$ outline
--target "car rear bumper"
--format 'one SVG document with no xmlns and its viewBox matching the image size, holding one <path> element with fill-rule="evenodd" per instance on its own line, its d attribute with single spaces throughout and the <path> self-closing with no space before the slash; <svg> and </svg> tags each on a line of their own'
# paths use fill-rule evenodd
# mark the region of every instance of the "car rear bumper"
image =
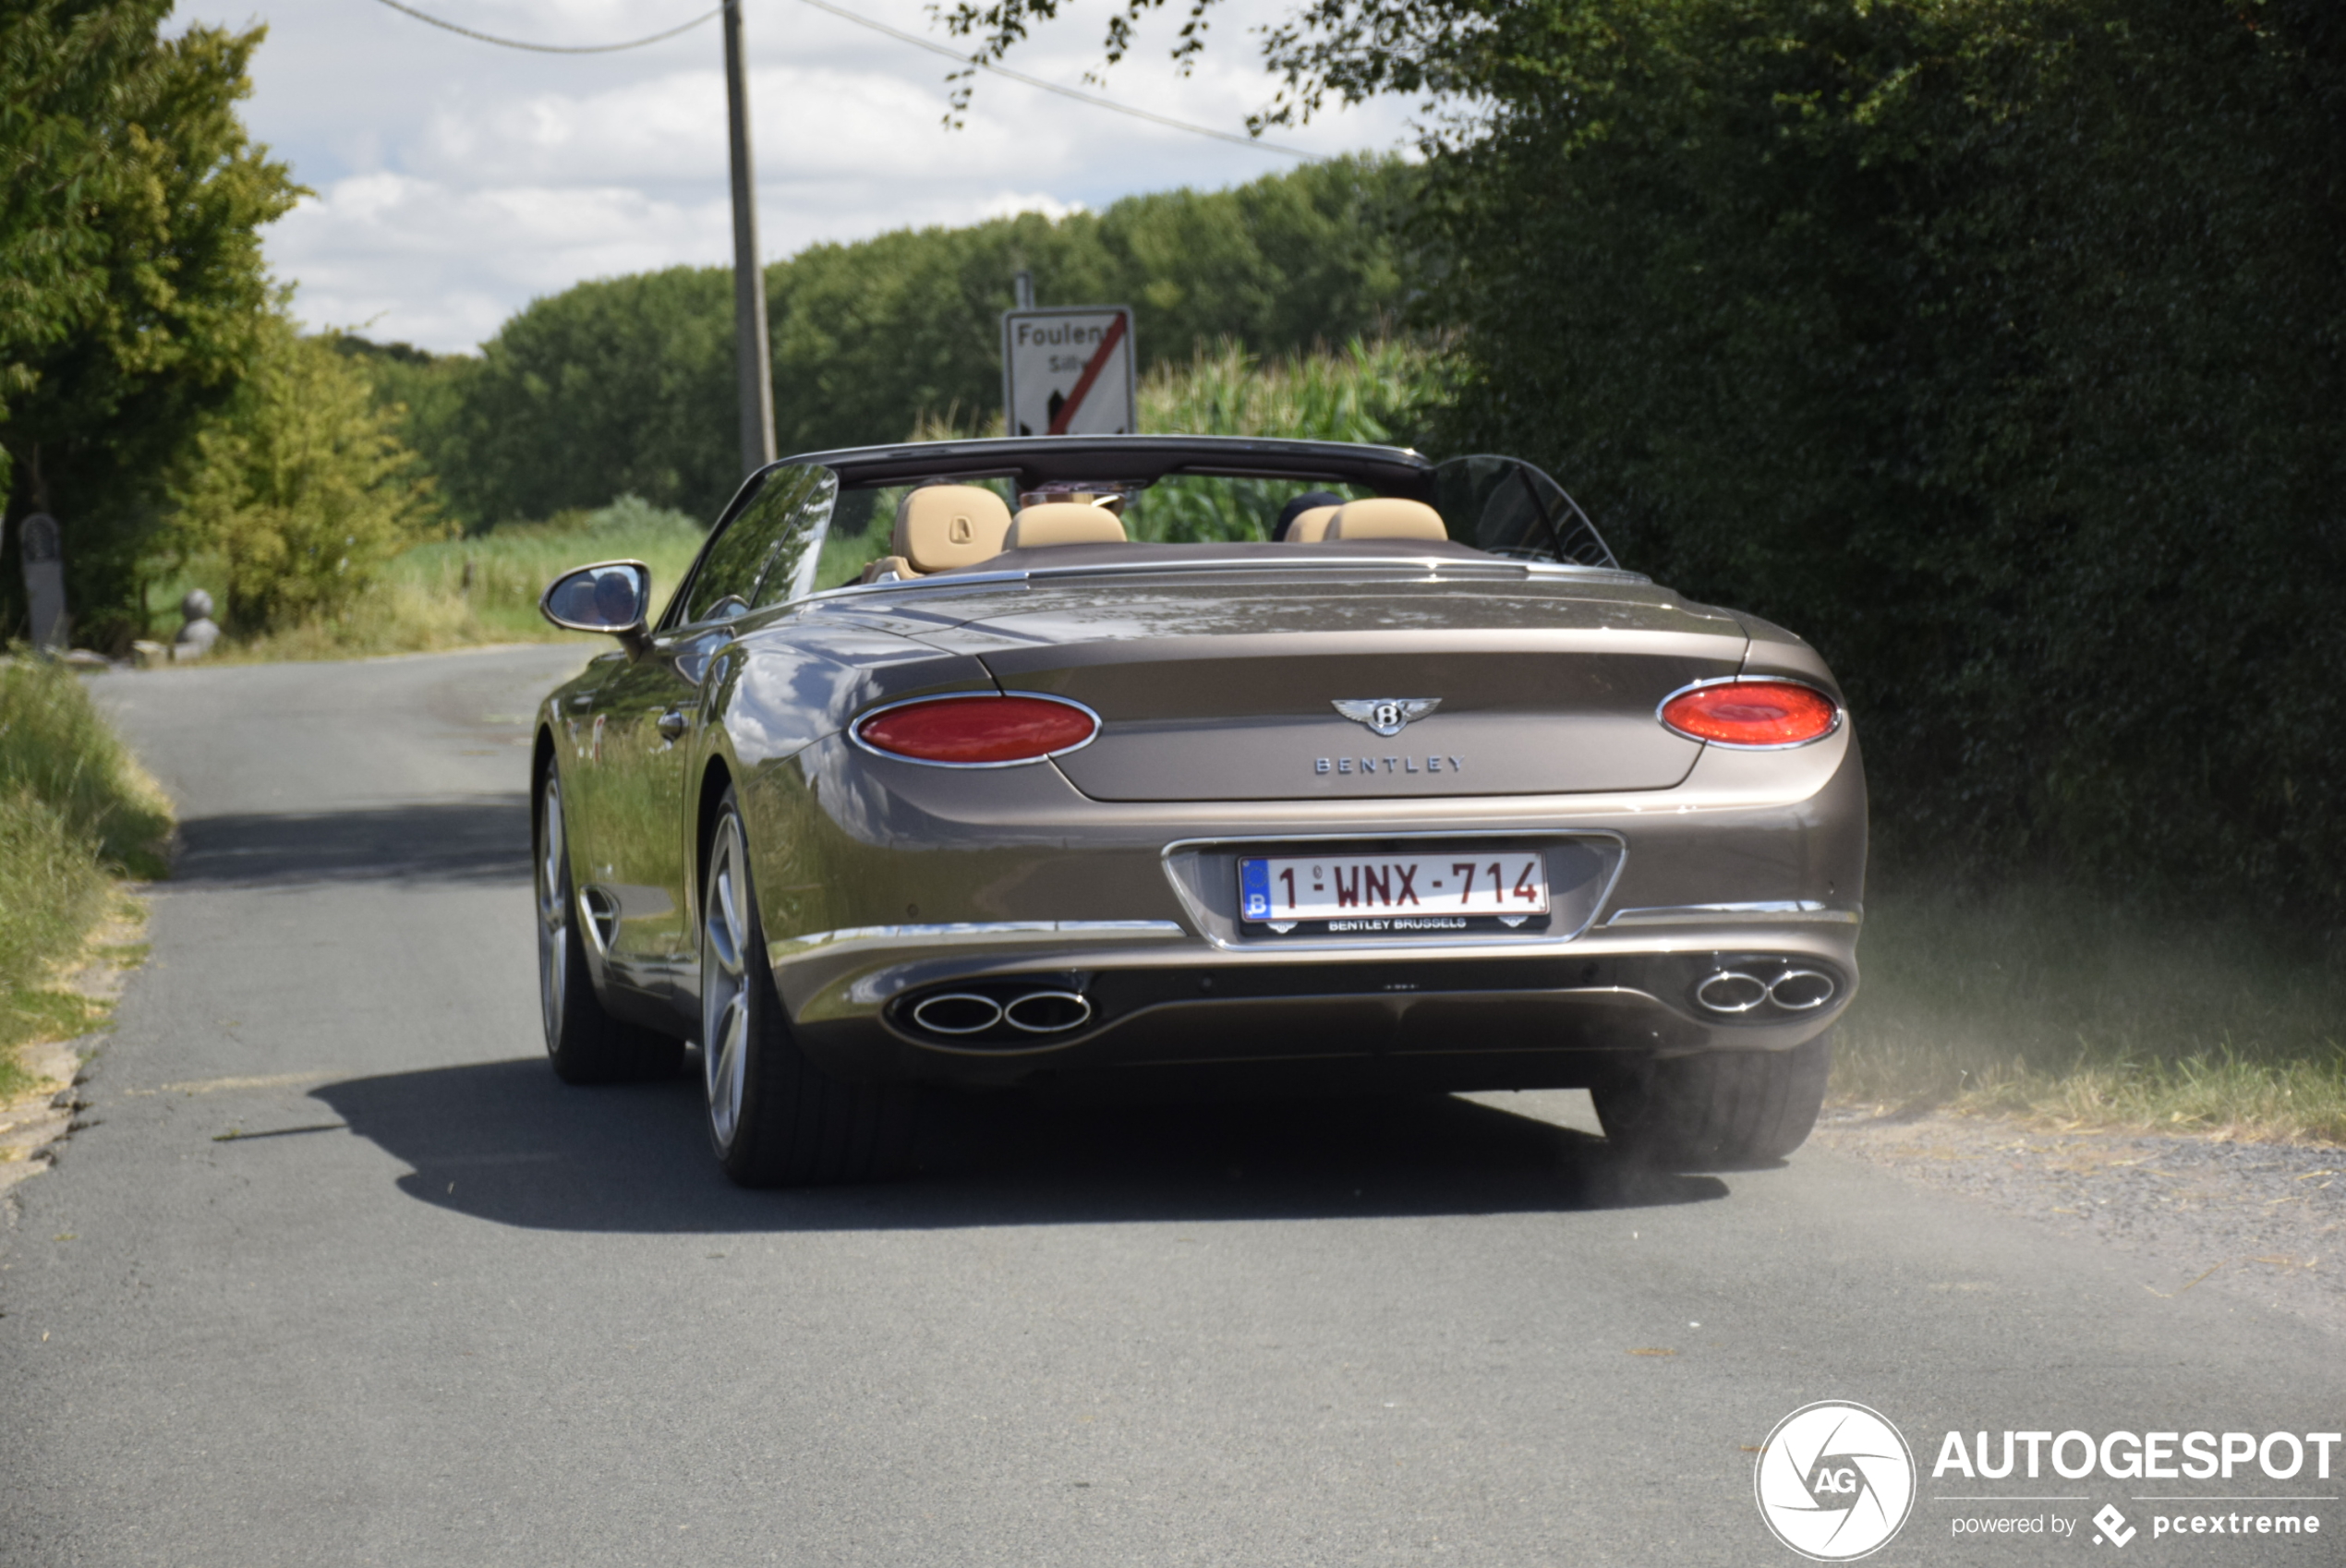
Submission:
<svg viewBox="0 0 2346 1568">
<path fill-rule="evenodd" d="M 1009 1085 L 1032 1080 L 1187 1076 L 1302 1077 L 1322 1087 L 1392 1083 L 1450 1089 L 1588 1086 L 1653 1058 L 1712 1049 L 1789 1050 L 1828 1029 L 1856 993 L 1856 911 L 1787 909 L 1761 920 L 1629 922 L 1569 939 L 1447 947 L 1428 942 L 1369 945 L 1341 952 L 1215 945 L 1166 923 L 1079 923 L 867 928 L 774 945 L 775 981 L 802 1044 L 827 1069 L 852 1077 Z M 1704 983 L 1719 974 L 1749 975 L 1760 987 L 1785 975 L 1808 976 L 1734 1012 L 1703 1005 Z M 1064 998 L 1030 1010 L 1035 1028 L 986 1016 L 1028 996 Z M 1751 987 L 1711 987 L 1713 1000 L 1742 1005 Z"/>
</svg>

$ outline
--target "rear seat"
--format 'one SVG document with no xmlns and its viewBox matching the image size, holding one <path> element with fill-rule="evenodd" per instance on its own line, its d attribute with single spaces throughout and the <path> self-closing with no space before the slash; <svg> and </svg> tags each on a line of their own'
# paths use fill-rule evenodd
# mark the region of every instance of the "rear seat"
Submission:
<svg viewBox="0 0 2346 1568">
<path fill-rule="evenodd" d="M 1314 542 L 1335 542 L 1368 539 L 1397 539 L 1445 540 L 1449 536 L 1439 513 L 1424 502 L 1400 498 L 1385 497 L 1355 501 L 1333 510 Z M 1305 523 L 1316 514 L 1308 512 L 1298 519 L 1291 537 L 1300 536 Z"/>
<path fill-rule="evenodd" d="M 1000 552 L 1014 524 L 1008 505 L 997 492 L 980 486 L 932 485 L 910 490 L 899 503 L 892 538 L 895 554 L 872 563 L 860 579 L 867 583 L 891 578 L 907 578 L 984 562 Z"/>
<path fill-rule="evenodd" d="M 1329 525 L 1342 508 L 1338 506 L 1322 506 L 1305 510 L 1297 515 L 1290 526 L 1285 543 L 1317 543 L 1323 541 Z"/>
<path fill-rule="evenodd" d="M 1128 536 L 1119 519 L 1103 507 L 1082 503 L 1050 502 L 1030 505 L 1018 512 L 1002 547 L 1006 549 L 1079 544 L 1127 542 Z"/>
</svg>

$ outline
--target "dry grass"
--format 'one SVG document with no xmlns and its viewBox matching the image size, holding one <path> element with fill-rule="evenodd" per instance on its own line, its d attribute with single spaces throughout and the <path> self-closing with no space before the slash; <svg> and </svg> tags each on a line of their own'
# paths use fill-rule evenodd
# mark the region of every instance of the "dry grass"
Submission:
<svg viewBox="0 0 2346 1568">
<path fill-rule="evenodd" d="M 1942 1105 L 1958 1113 L 2013 1115 L 2057 1126 L 2195 1132 L 2251 1140 L 2346 1142 L 2346 969 L 2336 948 L 2301 932 L 2231 922 L 2155 920 L 2053 887 L 1981 896 L 1924 893 L 1880 898 L 1871 904 L 1863 945 L 1864 989 L 1841 1029 L 1833 1092 L 1844 1102 Z"/>
<path fill-rule="evenodd" d="M 89 935 L 109 912 L 115 875 L 161 875 L 171 815 L 167 799 L 99 716 L 77 676 L 63 665 L 18 657 L 0 664 L 0 1101 L 35 1086 L 17 1062 L 22 1044 L 84 1032 L 96 1019 L 87 999 L 61 986 L 62 972 L 83 957 Z"/>
</svg>

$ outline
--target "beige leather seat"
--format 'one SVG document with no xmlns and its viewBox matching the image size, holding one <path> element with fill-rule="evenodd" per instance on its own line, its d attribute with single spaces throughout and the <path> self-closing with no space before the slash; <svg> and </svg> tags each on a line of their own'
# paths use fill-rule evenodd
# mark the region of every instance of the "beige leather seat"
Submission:
<svg viewBox="0 0 2346 1568">
<path fill-rule="evenodd" d="M 936 485 L 913 488 L 900 501 L 891 541 L 896 553 L 869 566 L 862 578 L 869 583 L 890 577 L 909 577 L 981 563 L 1001 552 L 1013 522 L 1007 503 L 994 491 L 980 486 Z"/>
<path fill-rule="evenodd" d="M 1388 497 L 1354 501 L 1337 509 L 1324 525 L 1322 542 L 1381 539 L 1445 540 L 1448 535 L 1441 518 L 1432 506 L 1413 500 Z"/>
<path fill-rule="evenodd" d="M 1008 549 L 1078 544 L 1127 542 L 1127 536 L 1120 520 L 1102 507 L 1078 503 L 1052 502 L 1027 506 L 1020 511 L 1011 524 L 1002 548 Z"/>
<path fill-rule="evenodd" d="M 1295 543 L 1322 543 L 1329 525 L 1342 508 L 1338 506 L 1323 506 L 1305 510 L 1298 514 L 1290 525 L 1285 542 Z"/>
</svg>

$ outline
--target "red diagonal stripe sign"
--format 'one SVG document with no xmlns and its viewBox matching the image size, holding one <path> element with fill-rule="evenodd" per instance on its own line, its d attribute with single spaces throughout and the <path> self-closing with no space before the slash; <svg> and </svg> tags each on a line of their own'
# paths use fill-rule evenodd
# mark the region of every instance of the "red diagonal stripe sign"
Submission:
<svg viewBox="0 0 2346 1568">
<path fill-rule="evenodd" d="M 1047 435 L 1062 434 L 1125 335 L 1129 317 L 1119 311 L 1104 333 L 1097 348 L 1085 365 L 1078 380 L 1050 424 Z"/>
</svg>

